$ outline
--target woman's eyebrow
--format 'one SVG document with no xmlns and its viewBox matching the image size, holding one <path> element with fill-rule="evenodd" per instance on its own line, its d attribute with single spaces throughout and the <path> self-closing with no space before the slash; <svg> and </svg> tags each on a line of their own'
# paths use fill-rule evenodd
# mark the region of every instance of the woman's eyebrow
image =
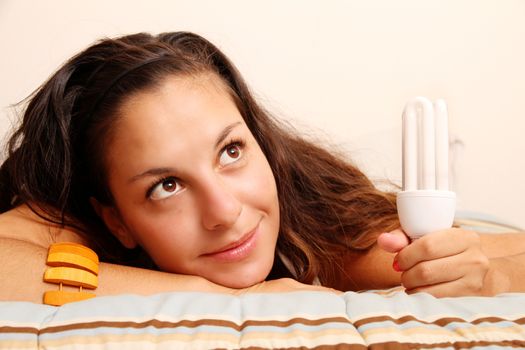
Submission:
<svg viewBox="0 0 525 350">
<path fill-rule="evenodd" d="M 234 123 L 233 123 L 225 127 L 222 131 L 218 136 L 216 141 L 215 144 L 214 148 L 218 148 L 231 131 L 237 126 L 241 124 L 243 124 L 239 121 Z"/>
<path fill-rule="evenodd" d="M 136 181 L 142 178 L 150 176 L 156 176 L 174 172 L 176 170 L 173 168 L 163 167 L 165 168 L 157 168 L 149 169 L 146 171 L 142 173 L 135 175 L 134 176 L 130 178 L 128 182 L 131 183 Z"/>
</svg>

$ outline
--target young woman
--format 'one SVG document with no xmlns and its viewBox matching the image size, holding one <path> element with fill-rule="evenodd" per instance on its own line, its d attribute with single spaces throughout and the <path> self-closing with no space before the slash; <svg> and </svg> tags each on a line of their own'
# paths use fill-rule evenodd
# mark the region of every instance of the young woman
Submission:
<svg viewBox="0 0 525 350">
<path fill-rule="evenodd" d="M 46 286 L 42 279 L 47 249 L 52 242 L 71 241 L 91 246 L 105 263 L 101 267 L 98 294 L 129 293 L 152 293 L 171 290 L 234 291 L 245 288 L 263 291 L 300 289 L 316 283 L 342 290 L 391 287 L 402 283 L 409 292 L 425 291 L 438 296 L 474 294 L 489 295 L 501 292 L 525 290 L 524 241 L 517 235 L 484 236 L 457 228 L 434 233 L 409 244 L 398 224 L 394 194 L 378 191 L 366 176 L 342 157 L 307 140 L 271 117 L 254 99 L 243 80 L 229 60 L 207 40 L 193 33 L 179 32 L 156 35 L 138 34 L 100 41 L 69 60 L 30 99 L 21 124 L 8 143 L 9 155 L 0 170 L 0 240 L 0 271 L 13 282 L 0 288 L 1 299 L 40 301 Z"/>
</svg>

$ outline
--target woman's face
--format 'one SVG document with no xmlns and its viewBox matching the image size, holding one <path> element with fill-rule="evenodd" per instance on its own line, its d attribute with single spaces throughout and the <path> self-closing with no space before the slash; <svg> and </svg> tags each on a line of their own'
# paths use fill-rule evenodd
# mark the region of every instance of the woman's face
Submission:
<svg viewBox="0 0 525 350">
<path fill-rule="evenodd" d="M 264 155 L 225 88 L 218 78 L 208 75 L 197 77 L 170 77 L 158 88 L 134 95 L 123 105 L 108 147 L 106 162 L 110 189 L 115 201 L 115 207 L 104 207 L 99 212 L 110 229 L 127 248 L 140 244 L 163 271 L 202 276 L 221 285 L 237 288 L 249 286 L 265 279 L 272 267 L 279 226 L 279 208 L 275 179 Z"/>
</svg>

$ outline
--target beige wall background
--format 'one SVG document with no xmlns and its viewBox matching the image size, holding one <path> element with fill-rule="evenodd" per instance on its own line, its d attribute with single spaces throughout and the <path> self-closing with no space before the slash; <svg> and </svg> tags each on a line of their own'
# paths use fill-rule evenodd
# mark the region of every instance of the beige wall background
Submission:
<svg viewBox="0 0 525 350">
<path fill-rule="evenodd" d="M 0 135 L 4 135 L 16 119 L 16 111 L 10 106 L 30 94 L 66 59 L 98 38 L 140 31 L 158 32 L 180 30 L 190 30 L 205 36 L 224 50 L 237 65 L 249 83 L 268 108 L 305 130 L 318 134 L 339 145 L 373 178 L 399 181 L 401 172 L 401 113 L 406 101 L 417 95 L 446 99 L 450 112 L 452 182 L 459 197 L 459 209 L 489 214 L 507 222 L 525 227 L 525 159 L 525 1 L 521 0 L 353 0 L 311 1 L 305 0 L 225 1 L 204 1 L 154 0 L 138 2 L 126 0 L 96 0 L 84 1 L 62 0 L 33 1 L 27 0 L 0 0 Z"/>
</svg>

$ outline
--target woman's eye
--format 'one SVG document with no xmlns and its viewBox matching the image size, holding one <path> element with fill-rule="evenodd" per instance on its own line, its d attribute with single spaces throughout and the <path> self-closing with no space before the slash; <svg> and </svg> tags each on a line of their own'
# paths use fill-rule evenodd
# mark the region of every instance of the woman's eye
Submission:
<svg viewBox="0 0 525 350">
<path fill-rule="evenodd" d="M 232 143 L 224 148 L 221 153 L 220 156 L 219 162 L 221 166 L 223 166 L 236 162 L 242 155 L 242 145 L 238 143 Z"/>
<path fill-rule="evenodd" d="M 154 200 L 158 200 L 167 198 L 177 193 L 181 190 L 181 186 L 175 178 L 171 177 L 163 180 L 153 187 L 150 193 L 150 198 Z"/>
</svg>

